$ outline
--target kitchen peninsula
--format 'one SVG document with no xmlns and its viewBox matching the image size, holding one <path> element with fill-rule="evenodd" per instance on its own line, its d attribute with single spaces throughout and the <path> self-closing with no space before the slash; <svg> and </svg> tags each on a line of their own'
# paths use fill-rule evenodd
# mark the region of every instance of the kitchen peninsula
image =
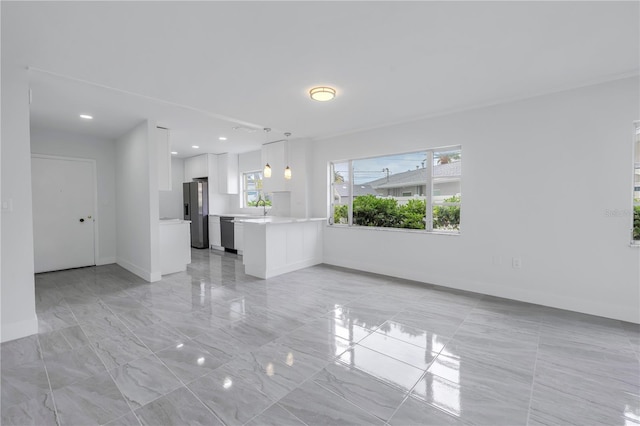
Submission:
<svg viewBox="0 0 640 426">
<path fill-rule="evenodd" d="M 235 220 L 244 224 L 243 262 L 246 274 L 265 279 L 307 267 L 322 263 L 322 229 L 324 218 L 306 218 L 266 217 L 262 218 L 236 218 Z"/>
</svg>

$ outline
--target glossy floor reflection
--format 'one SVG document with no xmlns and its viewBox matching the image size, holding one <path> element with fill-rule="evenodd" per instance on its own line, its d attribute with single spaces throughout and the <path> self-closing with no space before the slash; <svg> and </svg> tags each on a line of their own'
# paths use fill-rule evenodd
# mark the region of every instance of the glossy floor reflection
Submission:
<svg viewBox="0 0 640 426">
<path fill-rule="evenodd" d="M 1 344 L 2 425 L 178 425 L 195 424 L 262 425 L 382 424 L 399 425 L 640 425 L 640 326 L 632 324 L 327 266 L 309 268 L 265 281 L 246 276 L 238 256 L 194 249 L 189 269 L 150 285 L 115 265 L 40 274 L 36 278 L 36 301 L 40 334 Z"/>
</svg>

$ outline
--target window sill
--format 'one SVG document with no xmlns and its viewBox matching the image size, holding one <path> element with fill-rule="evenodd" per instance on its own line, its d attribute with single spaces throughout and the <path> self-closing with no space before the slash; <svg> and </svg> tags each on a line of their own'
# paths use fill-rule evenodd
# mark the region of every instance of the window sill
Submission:
<svg viewBox="0 0 640 426">
<path fill-rule="evenodd" d="M 395 228 L 376 227 L 360 226 L 339 225 L 335 225 L 325 224 L 325 227 L 329 228 L 344 229 L 362 230 L 371 231 L 392 232 L 396 232 L 418 234 L 431 235 L 460 236 L 460 231 L 455 232 L 449 231 L 440 231 L 436 230 L 432 231 L 428 231 L 417 229 Z"/>
</svg>

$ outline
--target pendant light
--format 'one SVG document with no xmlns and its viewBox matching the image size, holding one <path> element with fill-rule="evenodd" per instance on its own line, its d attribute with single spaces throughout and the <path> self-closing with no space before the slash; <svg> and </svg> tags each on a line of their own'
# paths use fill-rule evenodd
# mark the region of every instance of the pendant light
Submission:
<svg viewBox="0 0 640 426">
<path fill-rule="evenodd" d="M 263 178 L 270 178 L 272 174 L 271 166 L 270 166 L 268 162 L 267 162 L 263 170 Z M 265 128 L 263 129 L 266 135 L 267 134 L 272 130 L 269 128 Z M 268 141 L 268 135 L 267 137 L 267 143 Z"/>
<path fill-rule="evenodd" d="M 284 171 L 284 178 L 289 181 L 292 177 L 292 173 L 291 169 L 288 164 L 287 163 L 287 165 Z M 284 133 L 284 134 L 286 138 L 287 162 L 288 163 L 289 158 L 289 142 L 288 137 L 292 134 L 289 132 Z"/>
</svg>

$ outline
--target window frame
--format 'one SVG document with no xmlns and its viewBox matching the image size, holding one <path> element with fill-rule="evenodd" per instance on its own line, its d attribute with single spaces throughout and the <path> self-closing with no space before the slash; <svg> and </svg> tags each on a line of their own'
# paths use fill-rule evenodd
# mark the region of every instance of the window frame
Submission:
<svg viewBox="0 0 640 426">
<path fill-rule="evenodd" d="M 449 235 L 460 235 L 462 230 L 462 220 L 460 219 L 457 230 L 449 230 L 433 228 L 433 210 L 435 206 L 459 206 L 462 212 L 462 171 L 455 178 L 459 182 L 460 192 L 458 193 L 460 197 L 460 202 L 450 203 L 434 202 L 434 191 L 433 187 L 435 179 L 434 175 L 434 154 L 440 152 L 455 151 L 459 151 L 462 158 L 462 145 L 458 144 L 405 152 L 363 157 L 346 160 L 328 161 L 328 168 L 329 174 L 328 183 L 329 193 L 328 212 L 328 225 L 338 227 L 347 227 L 351 228 L 405 232 L 431 233 Z M 425 183 L 425 229 L 417 229 L 394 227 L 383 227 L 354 225 L 353 218 L 354 187 L 354 172 L 353 161 L 373 159 L 392 156 L 407 155 L 416 153 L 426 153 L 426 158 L 425 163 L 428 164 L 427 180 Z M 348 163 L 349 200 L 348 205 L 348 220 L 346 224 L 338 223 L 334 223 L 335 203 L 333 193 L 335 184 L 334 180 L 335 164 Z"/>
<path fill-rule="evenodd" d="M 262 170 L 252 170 L 241 172 L 241 192 L 242 196 L 240 200 L 241 204 L 240 208 L 255 209 L 261 208 L 258 206 L 249 206 L 247 197 L 249 192 L 253 192 L 257 191 L 259 196 L 262 196 L 262 199 L 267 199 L 267 196 L 263 189 L 264 188 L 256 188 L 256 190 L 251 190 L 251 191 L 247 189 L 247 180 L 246 176 L 250 174 L 256 174 L 256 173 L 260 175 L 260 181 L 263 181 L 264 179 Z"/>
</svg>

